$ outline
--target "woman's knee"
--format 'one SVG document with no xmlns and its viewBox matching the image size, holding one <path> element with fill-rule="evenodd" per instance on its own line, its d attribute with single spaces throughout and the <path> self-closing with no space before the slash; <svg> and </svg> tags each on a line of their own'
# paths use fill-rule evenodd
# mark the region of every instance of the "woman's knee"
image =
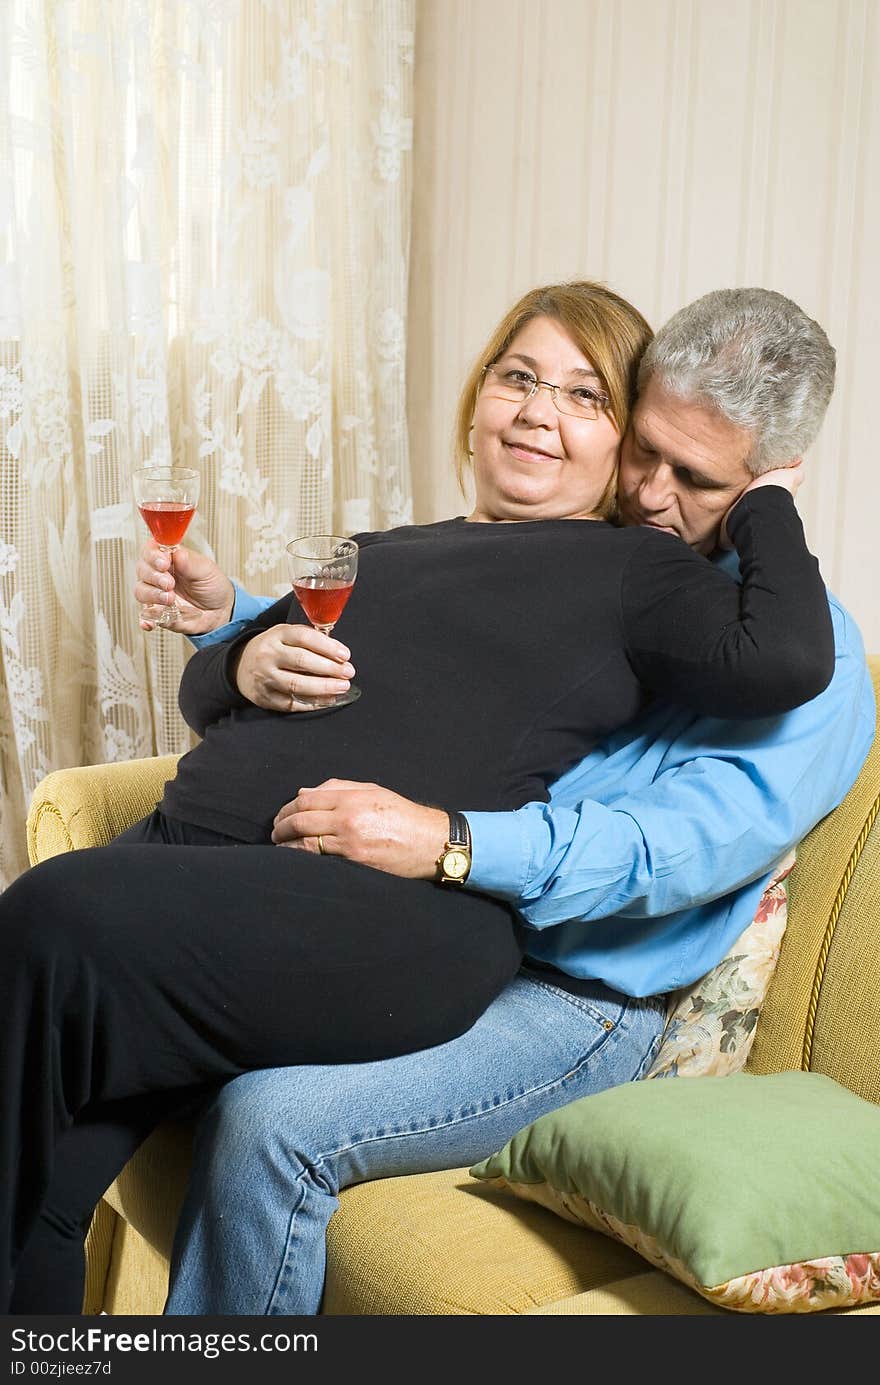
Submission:
<svg viewBox="0 0 880 1385">
<path fill-rule="evenodd" d="M 0 897 L 0 934 L 5 940 L 13 937 L 32 938 L 52 937 L 59 928 L 67 914 L 65 902 L 70 896 L 69 869 L 66 854 L 48 860 L 31 867 L 16 878 Z"/>
<path fill-rule="evenodd" d="M 82 961 L 102 950 L 109 937 L 112 942 L 116 927 L 108 929 L 106 913 L 101 906 L 100 883 L 91 869 L 84 869 L 80 858 L 92 854 L 86 851 L 61 854 L 31 867 L 15 879 L 0 897 L 0 948 L 8 957 L 12 952 L 19 959 L 35 963 L 45 959 L 56 961 L 66 958 Z"/>
</svg>

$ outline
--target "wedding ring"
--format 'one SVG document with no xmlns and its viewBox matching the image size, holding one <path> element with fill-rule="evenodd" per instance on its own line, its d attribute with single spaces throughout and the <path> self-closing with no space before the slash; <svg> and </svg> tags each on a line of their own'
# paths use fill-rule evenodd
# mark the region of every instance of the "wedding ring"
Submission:
<svg viewBox="0 0 880 1385">
<path fill-rule="evenodd" d="M 321 855 L 326 854 L 322 835 L 318 834 L 316 839 L 318 846 L 318 850 Z"/>
</svg>

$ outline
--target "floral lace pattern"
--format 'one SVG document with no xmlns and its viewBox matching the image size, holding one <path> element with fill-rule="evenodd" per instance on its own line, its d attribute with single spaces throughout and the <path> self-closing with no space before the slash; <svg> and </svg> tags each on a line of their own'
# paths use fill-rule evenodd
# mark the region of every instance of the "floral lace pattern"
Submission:
<svg viewBox="0 0 880 1385">
<path fill-rule="evenodd" d="M 670 996 L 667 1022 L 660 1048 L 645 1078 L 663 1078 L 677 1076 L 724 1076 L 741 1070 L 749 1056 L 760 1011 L 776 967 L 787 920 L 787 893 L 785 881 L 795 862 L 795 852 L 790 852 L 778 865 L 762 896 L 753 919 L 722 960 L 696 983 Z"/>
<path fill-rule="evenodd" d="M 130 477 L 136 467 L 179 461 L 202 471 L 201 502 L 185 542 L 214 555 L 229 574 L 269 594 L 289 591 L 284 546 L 296 533 L 384 528 L 412 521 L 405 378 L 415 0 L 190 0 L 185 4 L 68 2 L 61 6 L 0 5 L 0 71 L 8 109 L 0 127 L 0 192 L 11 258 L 0 266 L 0 829 L 0 889 L 26 866 L 24 814 L 36 782 L 55 767 L 187 750 L 191 739 L 177 709 L 177 688 L 188 648 L 183 640 L 141 633 L 132 593 L 136 555 L 146 535 L 132 504 Z"/>
</svg>

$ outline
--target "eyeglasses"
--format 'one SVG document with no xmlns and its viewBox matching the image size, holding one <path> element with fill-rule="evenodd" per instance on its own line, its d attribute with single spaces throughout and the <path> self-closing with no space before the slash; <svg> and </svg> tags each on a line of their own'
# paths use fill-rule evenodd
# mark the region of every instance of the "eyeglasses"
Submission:
<svg viewBox="0 0 880 1385">
<path fill-rule="evenodd" d="M 537 379 L 531 372 L 517 367 L 500 368 L 490 364 L 482 369 L 486 380 L 485 390 L 490 396 L 522 404 L 535 395 L 539 387 L 548 389 L 558 412 L 570 416 L 594 420 L 608 407 L 609 399 L 605 393 L 586 385 L 561 386 Z"/>
</svg>

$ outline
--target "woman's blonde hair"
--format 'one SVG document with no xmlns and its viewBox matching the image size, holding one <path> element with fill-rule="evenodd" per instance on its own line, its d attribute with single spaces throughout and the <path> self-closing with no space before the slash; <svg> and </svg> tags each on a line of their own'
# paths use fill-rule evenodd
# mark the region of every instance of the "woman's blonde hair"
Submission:
<svg viewBox="0 0 880 1385">
<path fill-rule="evenodd" d="M 454 456 L 457 478 L 464 494 L 466 471 L 471 461 L 469 436 L 485 367 L 502 357 L 519 331 L 533 318 L 547 316 L 560 324 L 597 371 L 609 399 L 608 412 L 622 437 L 635 397 L 639 359 L 654 334 L 648 323 L 632 304 L 600 283 L 589 281 L 574 281 L 535 288 L 523 296 L 504 316 L 473 365 L 461 391 L 455 419 Z M 607 518 L 614 517 L 616 490 L 616 475 L 596 511 Z"/>
</svg>

